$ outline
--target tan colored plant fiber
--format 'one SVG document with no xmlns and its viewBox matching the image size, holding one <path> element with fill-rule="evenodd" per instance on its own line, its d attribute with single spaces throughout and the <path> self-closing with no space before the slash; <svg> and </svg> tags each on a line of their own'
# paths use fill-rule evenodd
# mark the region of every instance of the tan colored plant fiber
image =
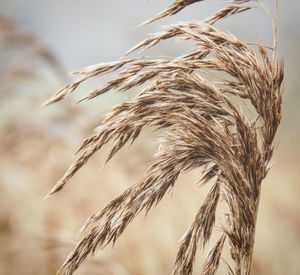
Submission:
<svg viewBox="0 0 300 275">
<path fill-rule="evenodd" d="M 126 143 L 133 143 L 145 126 L 151 126 L 160 131 L 160 148 L 151 165 L 141 179 L 95 215 L 91 216 L 84 227 L 84 236 L 66 260 L 61 269 L 64 274 L 73 274 L 88 257 L 107 245 L 115 242 L 134 218 L 143 210 L 148 211 L 159 202 L 174 185 L 180 173 L 199 167 L 204 169 L 202 182 L 214 181 L 212 188 L 190 227 L 181 241 L 174 267 L 174 274 L 192 274 L 197 248 L 207 244 L 215 227 L 216 210 L 220 200 L 225 201 L 228 207 L 225 222 L 221 227 L 222 235 L 212 248 L 204 264 L 202 274 L 215 274 L 218 268 L 224 244 L 229 244 L 233 264 L 228 266 L 228 273 L 233 274 L 250 274 L 256 223 L 261 184 L 269 169 L 274 147 L 274 138 L 281 119 L 282 86 L 284 71 L 282 62 L 276 58 L 276 42 L 270 55 L 260 43 L 254 46 L 216 28 L 212 25 L 221 19 L 251 9 L 255 1 L 230 1 L 233 3 L 201 22 L 190 22 L 171 25 L 140 43 L 127 53 L 152 47 L 162 41 L 176 37 L 194 42 L 191 51 L 177 58 L 166 58 L 152 59 L 146 58 L 124 59 L 120 61 L 92 66 L 76 72 L 76 81 L 64 87 L 44 104 L 48 104 L 62 100 L 73 92 L 82 83 L 91 77 L 100 76 L 110 72 L 120 71 L 114 78 L 90 93 L 83 100 L 89 100 L 111 90 L 125 92 L 132 88 L 148 83 L 138 96 L 113 108 L 93 135 L 85 140 L 77 152 L 78 158 L 50 192 L 51 195 L 62 189 L 72 176 L 98 151 L 108 142 L 114 142 L 108 160 L 112 158 Z M 178 12 L 190 4 L 201 1 L 176 0 L 170 7 L 146 23 Z M 231 95 L 252 104 L 256 112 L 254 120 L 247 117 Z M 204 77 L 209 71 L 212 79 Z M 245 2 L 249 2 L 249 6 L 242 6 Z"/>
</svg>

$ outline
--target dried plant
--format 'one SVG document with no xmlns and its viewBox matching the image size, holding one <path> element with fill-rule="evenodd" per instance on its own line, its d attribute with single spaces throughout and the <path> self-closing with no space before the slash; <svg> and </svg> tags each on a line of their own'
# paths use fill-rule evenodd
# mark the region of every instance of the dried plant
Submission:
<svg viewBox="0 0 300 275">
<path fill-rule="evenodd" d="M 8 18 L 0 16 L 0 51 L 2 56 L 5 57 L 5 62 L 3 62 L 1 69 L 1 74 L 6 77 L 11 77 L 6 81 L 13 81 L 22 78 L 28 78 L 36 76 L 39 76 L 35 66 L 32 65 L 33 61 L 42 60 L 48 65 L 51 70 L 56 73 L 59 79 L 65 80 L 65 71 L 61 64 L 45 44 L 34 34 L 25 29 L 12 20 Z"/>
<path fill-rule="evenodd" d="M 145 58 L 125 59 L 115 62 L 97 65 L 75 72 L 76 81 L 64 87 L 44 104 L 48 104 L 62 100 L 74 91 L 78 86 L 89 78 L 120 70 L 119 74 L 102 86 L 91 92 L 81 100 L 89 100 L 111 90 L 125 92 L 132 88 L 148 83 L 138 96 L 113 108 L 93 135 L 85 140 L 77 152 L 79 156 L 51 191 L 52 195 L 63 188 L 69 179 L 105 144 L 112 141 L 113 147 L 109 155 L 108 160 L 128 142 L 133 143 L 144 127 L 151 126 L 160 131 L 159 150 L 155 156 L 152 164 L 141 179 L 99 212 L 89 218 L 83 230 L 84 236 L 66 260 L 61 269 L 64 274 L 73 274 L 88 257 L 107 245 L 115 242 L 132 220 L 143 210 L 147 212 L 161 200 L 166 193 L 172 189 L 180 173 L 199 167 L 204 168 L 202 183 L 214 182 L 212 188 L 190 227 L 181 241 L 174 268 L 174 274 L 192 274 L 198 245 L 204 246 L 209 242 L 215 223 L 217 206 L 222 199 L 229 207 L 221 226 L 222 236 L 212 248 L 204 264 L 202 274 L 215 274 L 218 268 L 224 244 L 228 243 L 234 267 L 228 264 L 228 272 L 232 274 L 250 274 L 256 223 L 261 184 L 270 167 L 270 162 L 274 149 L 274 138 L 281 119 L 281 100 L 283 76 L 283 64 L 277 57 L 276 27 L 273 47 L 264 47 L 260 43 L 254 44 L 241 41 L 229 33 L 225 33 L 212 25 L 221 19 L 251 9 L 255 1 L 243 1 L 235 0 L 225 8 L 217 12 L 202 22 L 192 22 L 170 25 L 160 33 L 155 34 L 140 43 L 127 53 L 151 47 L 164 40 L 176 37 L 194 42 L 192 49 L 189 53 L 176 58 L 150 59 Z M 174 14 L 196 1 L 184 0 L 176 0 L 169 8 L 150 21 Z M 241 102 L 248 102 L 255 110 L 255 119 L 246 116 L 240 107 Z M 249 6 L 242 6 L 245 2 L 249 2 Z"/>
<path fill-rule="evenodd" d="M 18 86 L 20 86 L 22 81 L 31 80 L 31 81 L 45 79 L 45 75 L 42 74 L 44 68 L 46 68 L 53 73 L 57 80 L 61 80 L 63 84 L 66 80 L 66 74 L 64 69 L 58 60 L 48 48 L 37 36 L 22 27 L 12 20 L 5 17 L 0 16 L 0 53 L 2 58 L 0 65 L 0 80 L 1 84 L 0 93 L 0 105 L 4 105 L 16 92 Z"/>
</svg>

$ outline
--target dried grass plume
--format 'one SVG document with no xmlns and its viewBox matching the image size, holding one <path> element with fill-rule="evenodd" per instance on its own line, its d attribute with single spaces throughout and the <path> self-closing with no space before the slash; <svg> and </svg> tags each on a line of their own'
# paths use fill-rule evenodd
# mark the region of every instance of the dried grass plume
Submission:
<svg viewBox="0 0 300 275">
<path fill-rule="evenodd" d="M 153 158 L 152 163 L 142 178 L 99 212 L 90 217 L 83 229 L 84 235 L 67 259 L 60 270 L 64 274 L 73 274 L 87 258 L 110 243 L 114 243 L 134 218 L 143 210 L 147 212 L 161 200 L 167 192 L 173 188 L 180 173 L 199 167 L 203 167 L 202 183 L 214 182 L 210 192 L 200 208 L 194 220 L 182 239 L 175 262 L 173 274 L 192 274 L 197 250 L 209 242 L 217 220 L 216 210 L 220 200 L 225 201 L 228 207 L 225 222 L 220 225 L 222 235 L 212 248 L 203 266 L 202 274 L 215 274 L 219 266 L 224 244 L 229 246 L 233 264 L 228 265 L 228 273 L 237 275 L 250 274 L 258 207 L 262 181 L 267 174 L 274 149 L 274 140 L 281 118 L 282 85 L 284 72 L 282 61 L 277 59 L 276 52 L 277 42 L 271 47 L 267 48 L 260 44 L 251 44 L 240 40 L 231 34 L 222 31 L 214 26 L 216 22 L 232 15 L 250 10 L 255 7 L 256 1 L 233 0 L 229 5 L 212 15 L 202 22 L 190 22 L 171 25 L 138 44 L 127 53 L 152 47 L 164 40 L 176 37 L 194 42 L 190 52 L 176 58 L 127 58 L 119 61 L 91 66 L 74 73 L 76 80 L 64 87 L 44 104 L 48 104 L 62 100 L 74 92 L 79 85 L 92 77 L 99 77 L 110 72 L 118 72 L 115 77 L 85 96 L 82 100 L 89 100 L 111 90 L 124 92 L 147 83 L 146 87 L 133 99 L 114 107 L 97 129 L 95 134 L 86 139 L 78 150 L 76 160 L 49 193 L 54 194 L 63 188 L 70 179 L 88 160 L 108 142 L 113 142 L 108 161 L 127 143 L 133 143 L 145 126 L 151 126 L 160 131 L 160 150 Z M 200 0 L 176 0 L 171 6 L 146 23 L 175 14 L 189 5 Z M 255 119 L 248 117 L 240 107 L 241 102 L 249 102 L 255 110 Z"/>
</svg>

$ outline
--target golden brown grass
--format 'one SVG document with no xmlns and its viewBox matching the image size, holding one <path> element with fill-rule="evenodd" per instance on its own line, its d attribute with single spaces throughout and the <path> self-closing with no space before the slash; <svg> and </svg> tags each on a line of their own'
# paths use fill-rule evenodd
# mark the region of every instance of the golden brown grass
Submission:
<svg viewBox="0 0 300 275">
<path fill-rule="evenodd" d="M 228 243 L 233 264 L 227 262 L 229 274 L 250 274 L 261 184 L 269 169 L 274 147 L 274 138 L 281 119 L 281 101 L 283 74 L 283 64 L 276 56 L 276 38 L 271 57 L 265 48 L 259 43 L 254 47 L 218 29 L 212 25 L 221 19 L 250 9 L 252 5 L 245 7 L 240 4 L 252 1 L 230 1 L 234 4 L 217 12 L 202 22 L 192 22 L 170 25 L 160 33 L 153 35 L 140 43 L 127 53 L 151 47 L 164 40 L 176 37 L 194 42 L 191 52 L 173 59 L 154 59 L 138 58 L 97 65 L 82 70 L 75 73 L 78 78 L 75 82 L 64 87 L 45 103 L 48 104 L 62 100 L 75 90 L 82 83 L 93 76 L 100 76 L 113 71 L 122 70 L 117 76 L 82 99 L 89 100 L 113 89 L 122 93 L 146 83 L 146 87 L 136 98 L 113 108 L 94 135 L 86 139 L 78 151 L 78 158 L 51 191 L 52 195 L 63 188 L 70 178 L 99 150 L 107 143 L 113 141 L 113 147 L 106 160 L 110 160 L 127 142 L 133 143 L 145 126 L 151 126 L 160 131 L 159 149 L 145 175 L 134 185 L 89 219 L 84 227 L 84 236 L 64 263 L 61 270 L 65 274 L 73 274 L 86 259 L 100 248 L 115 242 L 132 220 L 143 210 L 147 212 L 161 200 L 167 192 L 172 189 L 180 173 L 199 167 L 204 169 L 202 184 L 214 181 L 211 190 L 181 242 L 174 267 L 174 274 L 192 274 L 198 245 L 204 246 L 209 242 L 215 223 L 217 206 L 221 200 L 226 202 L 228 209 L 220 226 L 222 234 L 211 250 L 203 266 L 202 274 L 215 274 L 218 268 L 224 244 Z M 175 1 L 171 7 L 157 16 L 154 20 L 176 13 L 196 1 Z M 232 96 L 242 101 L 250 102 L 255 111 L 255 119 L 246 116 Z M 204 78 L 208 73 L 211 78 Z"/>
</svg>

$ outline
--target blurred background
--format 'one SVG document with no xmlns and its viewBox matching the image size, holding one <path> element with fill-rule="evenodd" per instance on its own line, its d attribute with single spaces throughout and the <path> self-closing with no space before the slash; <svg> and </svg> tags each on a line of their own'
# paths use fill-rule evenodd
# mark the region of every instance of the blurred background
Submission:
<svg viewBox="0 0 300 275">
<path fill-rule="evenodd" d="M 190 6 L 177 15 L 143 27 L 135 27 L 171 4 L 171 0 L 150 1 L 132 0 L 88 1 L 0 0 L 0 207 L 0 274 L 54 274 L 74 245 L 79 229 L 86 219 L 139 179 L 149 164 L 156 149 L 154 133 L 146 130 L 133 146 L 124 148 L 111 162 L 103 166 L 109 148 L 105 148 L 92 159 L 71 181 L 63 191 L 47 200 L 42 199 L 72 162 L 75 150 L 101 121 L 105 113 L 115 104 L 131 97 L 138 91 L 126 94 L 111 93 L 78 106 L 75 102 L 89 90 L 102 83 L 105 79 L 96 79 L 85 85 L 66 101 L 43 108 L 38 106 L 68 81 L 67 72 L 92 64 L 117 60 L 130 48 L 149 34 L 158 31 L 161 25 L 182 21 L 203 19 L 225 4 L 221 1 L 212 0 Z M 284 57 L 286 70 L 284 101 L 284 117 L 277 138 L 278 147 L 273 159 L 273 167 L 264 182 L 258 218 L 253 266 L 253 274 L 264 275 L 300 275 L 300 207 L 299 203 L 300 187 L 300 124 L 299 107 L 300 99 L 299 86 L 300 56 L 299 49 L 300 35 L 299 0 L 280 1 L 280 56 Z M 77 274 L 139 275 L 170 274 L 177 250 L 179 240 L 192 221 L 208 190 L 197 185 L 202 171 L 194 171 L 181 176 L 172 195 L 165 198 L 146 218 L 142 214 L 128 228 L 112 250 L 109 246 L 80 268 Z M 254 42 L 259 38 L 267 45 L 272 44 L 271 25 L 262 10 L 256 9 L 241 15 L 237 15 L 218 26 L 233 33 L 244 40 Z M 186 43 L 174 40 L 162 44 L 146 52 L 145 55 L 177 56 L 187 49 Z M 195 273 L 200 271 L 203 252 L 199 254 Z M 268 4 L 272 10 L 273 4 L 271 0 Z M 226 274 L 222 267 L 219 274 Z"/>
</svg>

